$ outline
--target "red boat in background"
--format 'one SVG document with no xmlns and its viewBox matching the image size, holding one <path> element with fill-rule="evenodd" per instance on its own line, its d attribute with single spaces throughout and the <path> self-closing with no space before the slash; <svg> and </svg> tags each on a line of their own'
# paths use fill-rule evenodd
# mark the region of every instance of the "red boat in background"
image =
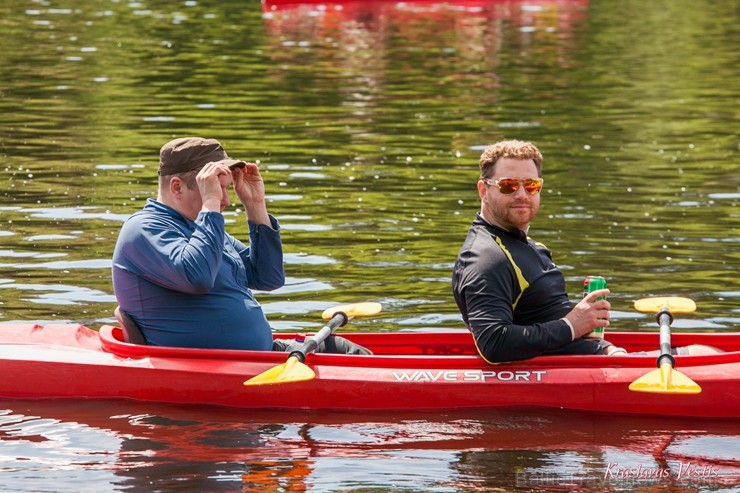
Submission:
<svg viewBox="0 0 740 493">
<path fill-rule="evenodd" d="M 190 403 L 258 409 L 388 410 L 482 409 L 504 407 L 559 408 L 610 413 L 740 418 L 740 333 L 674 333 L 673 345 L 708 344 L 727 352 L 708 356 L 676 356 L 676 368 L 701 386 L 701 394 L 687 395 L 634 392 L 628 388 L 633 381 L 656 368 L 654 356 L 544 356 L 521 362 L 490 365 L 477 355 L 471 336 L 467 331 L 374 333 L 344 333 L 346 337 L 373 350 L 373 356 L 309 354 L 305 363 L 317 374 L 313 380 L 285 384 L 244 387 L 244 381 L 286 361 L 286 353 L 271 352 L 157 347 L 125 343 L 121 328 L 105 325 L 98 331 L 76 324 L 42 325 L 14 323 L 0 325 L 0 363 L 3 369 L 0 397 L 16 399 L 127 399 L 173 403 Z M 608 340 L 630 351 L 654 350 L 659 346 L 658 333 L 611 332 Z M 297 334 L 282 334 L 278 337 L 293 338 Z"/>
<path fill-rule="evenodd" d="M 531 35 L 538 33 L 551 37 L 556 46 L 568 42 L 572 32 L 587 18 L 588 0 L 324 0 L 262 0 L 262 8 L 267 30 L 279 40 L 283 46 L 331 45 L 341 50 L 346 49 L 358 55 L 371 48 L 379 57 L 393 38 L 396 45 L 417 48 L 443 44 L 447 49 L 454 48 L 461 56 L 479 58 L 498 51 L 502 43 L 521 45 L 524 50 L 531 42 Z"/>
<path fill-rule="evenodd" d="M 299 73 L 303 87 L 328 105 L 354 108 L 349 120 L 352 125 L 352 138 L 363 141 L 374 132 L 363 122 L 383 117 L 388 105 L 405 101 L 410 91 L 422 98 L 438 99 L 441 94 L 455 94 L 452 99 L 464 107 L 468 98 L 505 99 L 512 96 L 502 89 L 502 62 L 512 57 L 523 61 L 530 57 L 540 66 L 558 67 L 552 73 L 567 73 L 577 62 L 578 34 L 587 23 L 588 0 L 314 0 L 263 0 L 263 22 L 267 34 L 265 52 L 272 64 L 266 75 L 276 86 L 287 85 Z M 429 87 L 406 90 L 405 86 L 415 84 L 416 71 L 435 74 L 434 82 Z M 537 119 L 530 121 L 503 121 L 494 123 L 501 126 L 539 126 Z M 342 84 L 326 74 L 340 74 Z M 423 58 L 419 54 L 431 52 L 439 56 Z M 475 70 L 457 70 L 462 66 L 475 67 Z M 554 86 L 565 82 L 553 79 Z"/>
<path fill-rule="evenodd" d="M 581 10 L 588 5 L 588 0 L 429 0 L 262 0 L 263 12 L 272 12 L 283 10 L 300 9 L 302 5 L 309 6 L 323 10 L 356 10 L 363 7 L 369 10 L 376 9 L 396 9 L 410 11 L 424 11 L 448 9 L 469 12 L 491 10 L 495 9 L 510 14 L 517 11 L 531 12 L 532 17 L 541 11 L 557 9 L 562 11 L 569 10 Z"/>
</svg>

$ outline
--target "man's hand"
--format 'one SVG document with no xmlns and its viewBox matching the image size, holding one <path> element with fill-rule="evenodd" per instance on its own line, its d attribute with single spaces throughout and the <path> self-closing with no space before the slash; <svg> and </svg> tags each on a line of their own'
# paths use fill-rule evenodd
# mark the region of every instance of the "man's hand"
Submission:
<svg viewBox="0 0 740 493">
<path fill-rule="evenodd" d="M 231 173 L 228 167 L 221 163 L 216 162 L 212 162 L 205 165 L 196 176 L 196 180 L 202 201 L 202 210 L 221 212 L 228 203 L 228 196 L 226 190 L 231 181 Z"/>
<path fill-rule="evenodd" d="M 579 338 L 599 327 L 609 327 L 610 303 L 607 299 L 598 300 L 598 298 L 607 296 L 611 292 L 607 289 L 601 289 L 590 293 L 579 302 L 565 317 L 571 323 L 574 333 L 574 338 Z"/>
<path fill-rule="evenodd" d="M 231 171 L 233 178 L 235 192 L 239 200 L 245 209 L 248 219 L 258 224 L 270 224 L 265 201 L 265 186 L 257 165 L 253 163 L 246 163 L 246 166 L 242 168 L 236 168 Z"/>
</svg>

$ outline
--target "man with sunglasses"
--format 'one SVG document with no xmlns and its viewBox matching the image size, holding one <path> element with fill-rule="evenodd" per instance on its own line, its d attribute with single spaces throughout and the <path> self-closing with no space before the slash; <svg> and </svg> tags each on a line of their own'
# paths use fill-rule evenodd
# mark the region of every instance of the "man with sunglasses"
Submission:
<svg viewBox="0 0 740 493">
<path fill-rule="evenodd" d="M 532 143 L 513 140 L 500 142 L 486 148 L 479 161 L 480 177 L 476 187 L 481 200 L 481 208 L 468 233 L 455 264 L 452 277 L 453 293 L 466 325 L 472 331 L 479 354 L 490 363 L 527 359 L 543 354 L 625 354 L 624 350 L 602 339 L 583 338 L 592 330 L 609 325 L 610 303 L 604 297 L 609 293 L 608 289 L 593 291 L 573 308 L 566 292 L 565 280 L 546 247 L 528 237 L 529 226 L 539 210 L 540 194 L 544 182 L 541 171 L 542 155 Z"/>
</svg>

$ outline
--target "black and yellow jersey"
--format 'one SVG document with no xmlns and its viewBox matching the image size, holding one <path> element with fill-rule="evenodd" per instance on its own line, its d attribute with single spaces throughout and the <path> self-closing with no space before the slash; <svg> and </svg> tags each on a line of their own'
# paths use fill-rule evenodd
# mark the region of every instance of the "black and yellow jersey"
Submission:
<svg viewBox="0 0 740 493">
<path fill-rule="evenodd" d="M 520 230 L 507 231 L 487 223 L 479 213 L 469 230 L 453 269 L 452 282 L 453 293 L 466 325 L 472 331 L 480 355 L 491 363 L 526 359 L 543 354 L 602 354 L 602 348 L 610 343 L 581 338 L 573 341 L 571 327 L 562 319 L 573 308 L 567 294 L 564 275 L 553 262 L 551 253 L 543 244 L 535 242 Z"/>
</svg>

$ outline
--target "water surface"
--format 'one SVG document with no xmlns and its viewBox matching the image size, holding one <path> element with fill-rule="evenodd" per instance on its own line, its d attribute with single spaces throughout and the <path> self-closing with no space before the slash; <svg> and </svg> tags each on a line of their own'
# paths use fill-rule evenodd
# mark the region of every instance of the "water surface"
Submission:
<svg viewBox="0 0 740 493">
<path fill-rule="evenodd" d="M 676 491 L 731 491 L 740 473 L 735 424 L 671 419 L 609 417 L 577 413 L 520 411 L 514 414 L 500 411 L 434 414 L 416 413 L 359 414 L 248 412 L 147 404 L 89 402 L 80 404 L 15 402 L 15 410 L 0 411 L 0 466 L 6 491 L 320 491 L 564 491 L 644 491 L 648 488 Z"/>
</svg>

